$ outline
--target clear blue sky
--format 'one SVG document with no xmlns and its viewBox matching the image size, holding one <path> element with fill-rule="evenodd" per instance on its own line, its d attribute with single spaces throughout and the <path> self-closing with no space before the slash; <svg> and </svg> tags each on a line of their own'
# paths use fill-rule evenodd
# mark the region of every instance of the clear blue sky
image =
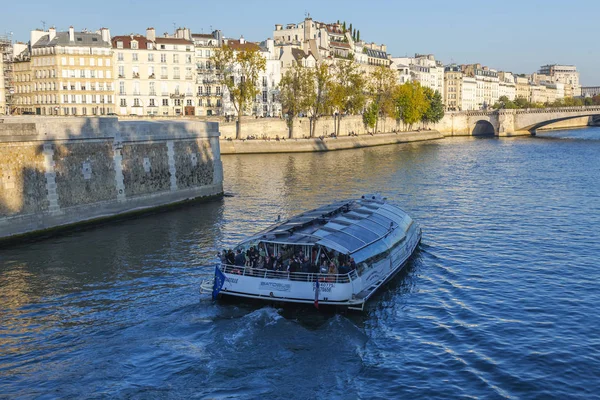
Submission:
<svg viewBox="0 0 600 400">
<path fill-rule="evenodd" d="M 110 28 L 112 34 L 144 33 L 146 27 L 153 26 L 161 33 L 173 31 L 173 25 L 190 27 L 194 32 L 209 32 L 211 28 L 222 30 L 226 37 L 238 37 L 242 34 L 248 40 L 259 41 L 271 36 L 275 23 L 299 23 L 307 10 L 314 19 L 325 22 L 346 21 L 361 30 L 361 39 L 388 44 L 388 52 L 395 56 L 411 55 L 415 53 L 433 53 L 445 63 L 481 63 L 497 69 L 523 73 L 535 72 L 541 65 L 551 63 L 576 64 L 581 74 L 581 81 L 584 86 L 600 85 L 599 53 L 600 27 L 596 19 L 600 13 L 600 0 L 574 0 L 568 1 L 546 0 L 506 0 L 498 2 L 452 1 L 445 0 L 413 1 L 356 1 L 306 0 L 301 2 L 248 0 L 210 1 L 105 0 L 97 2 L 66 0 L 59 1 L 35 0 L 15 1 L 7 0 L 0 15 L 0 34 L 13 32 L 15 40 L 28 41 L 30 29 L 41 28 L 43 19 L 48 27 L 53 25 L 64 31 L 71 24 L 78 30 L 84 28 L 95 30 L 103 26 Z"/>
</svg>

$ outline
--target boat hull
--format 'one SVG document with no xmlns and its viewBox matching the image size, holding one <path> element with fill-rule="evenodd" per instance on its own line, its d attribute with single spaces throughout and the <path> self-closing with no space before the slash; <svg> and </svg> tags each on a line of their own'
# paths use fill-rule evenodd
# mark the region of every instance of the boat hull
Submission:
<svg viewBox="0 0 600 400">
<path fill-rule="evenodd" d="M 416 250 L 421 239 L 421 229 L 417 227 L 411 237 L 407 238 L 406 245 L 399 248 L 360 274 L 349 274 L 346 279 L 334 278 L 317 274 L 296 274 L 278 273 L 262 270 L 249 272 L 244 268 L 220 268 L 226 278 L 220 293 L 222 296 L 261 300 L 278 303 L 311 304 L 315 303 L 315 292 L 318 280 L 319 286 L 318 304 L 323 305 L 343 307 L 355 310 L 362 310 L 366 302 L 374 295 L 376 291 L 391 280 L 402 270 Z"/>
</svg>

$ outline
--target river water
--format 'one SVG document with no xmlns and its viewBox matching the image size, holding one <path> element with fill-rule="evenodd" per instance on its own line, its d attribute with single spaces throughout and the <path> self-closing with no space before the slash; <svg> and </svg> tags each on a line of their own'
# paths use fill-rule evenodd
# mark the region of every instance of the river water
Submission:
<svg viewBox="0 0 600 400">
<path fill-rule="evenodd" d="M 600 389 L 600 271 L 600 128 L 543 133 L 534 138 L 488 139 L 464 138 L 317 154 L 224 156 L 226 189 L 233 197 L 137 219 L 106 225 L 0 251 L 0 398 L 266 398 L 271 399 L 366 398 L 598 398 Z M 365 314 L 322 314 L 311 308 L 280 309 L 256 305 L 214 303 L 198 294 L 199 282 L 212 274 L 216 251 L 277 220 L 334 200 L 377 191 L 398 203 L 422 224 L 424 234 L 421 248 L 404 272 L 369 303 Z"/>
</svg>

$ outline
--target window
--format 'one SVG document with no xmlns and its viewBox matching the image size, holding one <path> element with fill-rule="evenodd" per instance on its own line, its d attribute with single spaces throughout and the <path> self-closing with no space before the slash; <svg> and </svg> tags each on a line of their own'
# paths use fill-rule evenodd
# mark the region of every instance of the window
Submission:
<svg viewBox="0 0 600 400">
<path fill-rule="evenodd" d="M 169 105 L 168 102 L 170 100 L 166 99 L 162 99 L 162 104 L 163 106 L 167 106 Z"/>
<path fill-rule="evenodd" d="M 154 54 L 150 53 L 149 55 L 148 53 L 148 62 L 154 62 Z"/>
<path fill-rule="evenodd" d="M 138 58 L 138 53 L 132 53 L 132 61 L 139 61 Z"/>
<path fill-rule="evenodd" d="M 198 99 L 198 106 L 203 106 L 203 100 L 202 99 Z"/>
<path fill-rule="evenodd" d="M 118 62 L 119 61 L 124 61 L 124 56 L 122 52 L 119 52 L 117 55 Z"/>
<path fill-rule="evenodd" d="M 181 100 L 179 99 L 174 99 L 174 105 L 177 106 L 181 106 Z"/>
<path fill-rule="evenodd" d="M 123 78 L 125 75 L 124 71 L 124 67 L 123 65 L 119 65 L 118 68 L 118 76 L 119 78 Z"/>
<path fill-rule="evenodd" d="M 120 106 L 122 107 L 126 107 L 126 99 L 120 99 Z"/>
<path fill-rule="evenodd" d="M 206 86 L 206 92 L 209 97 L 211 94 L 211 88 L 210 86 Z"/>
<path fill-rule="evenodd" d="M 126 94 L 125 91 L 125 82 L 121 81 L 119 83 L 119 91 L 120 95 L 124 95 Z"/>
<path fill-rule="evenodd" d="M 222 87 L 218 86 L 216 88 L 216 94 L 218 97 L 221 93 L 221 88 Z"/>
<path fill-rule="evenodd" d="M 263 102 L 267 102 L 268 100 L 268 95 L 267 91 L 263 91 L 262 96 Z"/>
<path fill-rule="evenodd" d="M 149 105 L 150 107 L 154 107 L 156 106 L 155 101 L 155 99 L 150 99 L 149 101 Z"/>
<path fill-rule="evenodd" d="M 203 88 L 202 86 L 198 86 L 198 95 L 201 96 L 202 96 L 203 92 Z"/>
<path fill-rule="evenodd" d="M 179 67 L 174 67 L 173 71 L 174 77 L 173 75 L 173 79 L 180 79 L 180 71 Z"/>
<path fill-rule="evenodd" d="M 131 48 L 134 49 L 138 49 L 138 42 L 136 41 L 131 41 Z"/>
<path fill-rule="evenodd" d="M 156 95 L 155 86 L 155 82 L 149 82 L 149 95 L 153 96 Z"/>
<path fill-rule="evenodd" d="M 178 64 L 179 62 L 179 55 L 177 54 L 173 54 L 173 63 Z"/>
<path fill-rule="evenodd" d="M 190 54 L 186 54 L 186 64 L 191 64 L 192 62 L 192 55 Z"/>
<path fill-rule="evenodd" d="M 140 102 L 139 98 L 135 98 L 134 101 L 134 105 L 132 106 L 136 107 L 140 107 Z"/>
<path fill-rule="evenodd" d="M 263 87 L 267 87 L 267 77 L 265 76 L 263 76 Z"/>
<path fill-rule="evenodd" d="M 189 99 L 186 101 L 186 105 L 188 106 L 192 106 L 193 104 L 192 105 L 192 101 L 193 100 Z"/>
<path fill-rule="evenodd" d="M 118 49 L 122 49 L 123 47 L 123 42 L 121 41 L 117 41 L 117 47 Z"/>
<path fill-rule="evenodd" d="M 167 55 L 163 53 L 161 54 L 161 58 L 160 62 L 162 63 L 166 63 Z"/>
<path fill-rule="evenodd" d="M 168 79 L 167 67 L 166 66 L 162 66 L 161 69 L 161 79 Z"/>
</svg>

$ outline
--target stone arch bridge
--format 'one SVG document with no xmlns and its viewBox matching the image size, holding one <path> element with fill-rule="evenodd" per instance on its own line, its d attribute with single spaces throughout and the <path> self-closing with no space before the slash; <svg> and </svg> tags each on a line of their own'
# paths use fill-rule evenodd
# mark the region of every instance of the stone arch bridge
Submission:
<svg viewBox="0 0 600 400">
<path fill-rule="evenodd" d="M 451 112 L 446 114 L 443 120 L 436 124 L 435 129 L 446 135 L 493 135 L 498 136 L 535 135 L 537 130 L 551 124 L 576 118 L 593 117 L 593 121 L 600 121 L 600 106 L 590 106 L 588 107 L 574 107 L 508 110 Z"/>
</svg>

